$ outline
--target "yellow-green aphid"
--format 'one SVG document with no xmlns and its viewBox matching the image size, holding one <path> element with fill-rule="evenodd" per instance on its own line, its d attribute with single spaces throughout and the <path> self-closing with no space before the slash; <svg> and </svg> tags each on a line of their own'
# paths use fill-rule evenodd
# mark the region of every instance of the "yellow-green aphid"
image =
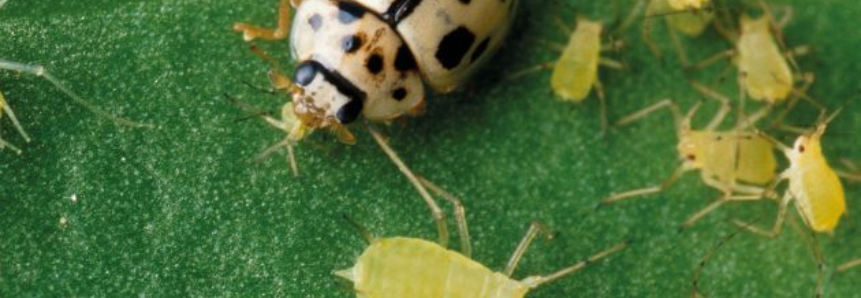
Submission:
<svg viewBox="0 0 861 298">
<path fill-rule="evenodd" d="M 600 65 L 616 69 L 623 69 L 624 65 L 620 62 L 601 57 L 601 51 L 618 47 L 613 43 L 603 48 L 601 41 L 604 26 L 600 23 L 581 16 L 578 20 L 576 29 L 571 33 L 568 43 L 564 48 L 562 55 L 553 65 L 551 80 L 552 91 L 563 100 L 580 103 L 590 94 L 593 86 L 596 90 L 600 101 L 602 127 L 607 128 L 606 103 L 603 87 L 598 77 L 598 66 Z"/>
<path fill-rule="evenodd" d="M 744 15 L 740 18 L 740 33 L 724 33 L 735 45 L 734 49 L 723 52 L 700 63 L 699 67 L 705 66 L 726 57 L 731 57 L 738 68 L 740 83 L 752 99 L 772 104 L 781 103 L 793 93 L 796 81 L 812 82 L 812 74 L 796 75 L 793 71 L 791 61 L 793 56 L 805 54 L 810 50 L 807 46 L 800 46 L 788 51 L 783 50 L 781 40 L 774 35 L 780 36 L 782 29 L 788 22 L 791 15 L 787 13 L 781 21 L 775 22 L 770 13 L 766 13 L 762 17 L 754 18 Z M 768 8 L 763 4 L 764 10 L 768 12 Z"/>
<path fill-rule="evenodd" d="M 787 146 L 777 143 L 783 151 L 790 163 L 790 167 L 779 175 L 777 183 L 785 180 L 789 180 L 789 187 L 783 196 L 777 218 L 772 229 L 768 231 L 748 225 L 738 220 L 737 224 L 747 227 L 752 232 L 772 237 L 778 235 L 781 231 L 789 203 L 794 201 L 798 211 L 803 217 L 807 225 L 815 232 L 832 233 L 846 209 L 844 189 L 836 172 L 831 168 L 822 152 L 821 139 L 825 132 L 827 125 L 827 121 L 817 125 L 812 132 L 798 137 L 792 147 Z"/>
<path fill-rule="evenodd" d="M 683 119 L 676 104 L 670 100 L 664 100 L 620 120 L 617 125 L 625 125 L 661 109 L 668 108 L 674 116 L 679 142 L 677 147 L 680 164 L 670 177 L 658 185 L 611 195 L 602 201 L 607 204 L 622 200 L 660 192 L 672 185 L 683 173 L 699 169 L 702 182 L 722 192 L 722 196 L 708 206 L 690 217 L 684 222 L 683 227 L 689 226 L 727 201 L 752 200 L 760 199 L 765 190 L 763 186 L 774 180 L 777 166 L 774 155 L 773 145 L 767 140 L 750 130 L 748 126 L 767 114 L 768 109 L 762 109 L 745 121 L 740 121 L 732 130 L 720 131 L 716 130 L 730 110 L 728 99 L 720 97 L 723 105 L 707 126 L 701 130 L 692 130 L 690 122 L 700 104 L 693 107 Z"/>
<path fill-rule="evenodd" d="M 642 0 L 647 2 L 646 7 L 645 19 L 641 32 L 644 41 L 655 56 L 662 57 L 661 51 L 651 39 L 651 22 L 653 18 L 658 17 L 664 18 L 674 45 L 680 60 L 684 66 L 689 65 L 689 61 L 681 45 L 681 43 L 676 33 L 680 33 L 689 37 L 695 37 L 701 35 L 708 26 L 714 20 L 715 14 L 711 9 L 704 8 L 711 3 L 707 0 L 703 1 L 650 0 Z M 633 19 L 634 15 L 633 13 L 629 19 Z"/>
<path fill-rule="evenodd" d="M 361 255 L 353 267 L 335 272 L 335 274 L 352 282 L 357 296 L 361 298 L 385 298 L 398 297 L 421 298 L 516 298 L 523 297 L 531 290 L 541 285 L 576 272 L 598 260 L 624 249 L 628 243 L 618 244 L 560 271 L 544 276 L 533 276 L 520 280 L 513 279 L 511 275 L 531 242 L 540 233 L 546 233 L 542 225 L 533 223 L 526 235 L 517 247 L 508 264 L 503 272 L 495 272 L 468 257 L 468 249 L 461 253 L 449 250 L 439 244 L 421 239 L 401 237 L 381 238 L 372 238 L 368 233 L 364 233 L 370 244 Z M 461 229 L 461 238 L 467 243 L 465 217 L 456 215 Z"/>
<path fill-rule="evenodd" d="M 98 115 L 106 118 L 118 124 L 136 127 L 152 127 L 149 125 L 135 122 L 112 115 L 94 106 L 80 97 L 65 86 L 56 78 L 45 70 L 43 66 L 22 63 L 0 59 L 0 70 L 5 70 L 30 74 L 43 78 L 48 81 L 74 101 Z M 0 119 L 4 113 L 10 118 L 17 130 L 28 143 L 31 138 L 26 134 L 9 105 L 0 92 Z M 0 150 L 7 147 L 20 154 L 21 150 L 0 138 Z"/>
</svg>

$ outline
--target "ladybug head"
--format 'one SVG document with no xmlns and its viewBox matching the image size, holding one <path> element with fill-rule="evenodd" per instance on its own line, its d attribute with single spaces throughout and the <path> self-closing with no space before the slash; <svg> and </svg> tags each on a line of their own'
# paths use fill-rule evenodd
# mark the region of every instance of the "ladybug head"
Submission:
<svg viewBox="0 0 861 298">
<path fill-rule="evenodd" d="M 335 71 L 327 69 L 320 63 L 314 60 L 308 60 L 300 63 L 294 72 L 294 80 L 297 87 L 292 93 L 294 112 L 302 124 L 312 129 L 343 125 L 348 124 L 356 120 L 363 110 L 363 104 L 366 94 L 345 78 Z"/>
</svg>

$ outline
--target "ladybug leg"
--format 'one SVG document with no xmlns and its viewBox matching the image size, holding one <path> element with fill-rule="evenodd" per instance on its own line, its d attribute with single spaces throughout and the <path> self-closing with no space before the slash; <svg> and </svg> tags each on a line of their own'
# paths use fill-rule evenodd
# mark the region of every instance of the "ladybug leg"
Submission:
<svg viewBox="0 0 861 298">
<path fill-rule="evenodd" d="M 245 41 L 251 41 L 257 38 L 268 40 L 280 40 L 284 39 L 288 36 L 290 27 L 290 9 L 291 3 L 298 2 L 302 2 L 295 0 L 282 0 L 279 7 L 278 14 L 278 23 L 276 29 L 263 28 L 244 23 L 236 23 L 233 27 L 234 31 L 243 33 L 243 37 Z"/>
</svg>

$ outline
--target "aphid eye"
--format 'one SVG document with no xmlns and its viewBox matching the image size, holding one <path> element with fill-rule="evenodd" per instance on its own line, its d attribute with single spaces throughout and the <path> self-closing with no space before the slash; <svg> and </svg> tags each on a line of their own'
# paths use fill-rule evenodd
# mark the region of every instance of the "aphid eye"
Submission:
<svg viewBox="0 0 861 298">
<path fill-rule="evenodd" d="M 696 160 L 696 156 L 692 154 L 690 154 L 685 157 L 690 161 L 694 161 Z"/>
<path fill-rule="evenodd" d="M 804 153 L 805 152 L 805 148 L 804 145 L 799 145 L 798 150 L 800 153 Z"/>
<path fill-rule="evenodd" d="M 336 114 L 338 121 L 342 124 L 347 124 L 353 122 L 358 117 L 361 112 L 363 108 L 363 104 L 361 100 L 353 100 L 343 106 Z"/>
</svg>

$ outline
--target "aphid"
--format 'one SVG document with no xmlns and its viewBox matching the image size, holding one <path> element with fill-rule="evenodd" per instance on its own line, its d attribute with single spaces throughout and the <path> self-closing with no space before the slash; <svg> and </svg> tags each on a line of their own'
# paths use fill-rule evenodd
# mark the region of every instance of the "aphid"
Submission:
<svg viewBox="0 0 861 298">
<path fill-rule="evenodd" d="M 96 107 L 83 99 L 64 85 L 56 78 L 48 72 L 42 66 L 22 63 L 0 59 L 0 70 L 5 70 L 26 73 L 44 78 L 69 97 L 72 101 L 83 106 L 95 114 L 108 119 L 118 124 L 135 127 L 153 127 L 150 125 L 136 122 L 115 116 Z M 28 143 L 31 140 L 20 124 L 17 118 L 2 93 L 0 91 L 0 119 L 6 113 L 18 132 Z M 9 148 L 19 154 L 22 153 L 20 149 L 10 144 L 6 141 L 0 138 L 0 149 Z"/>
<path fill-rule="evenodd" d="M 556 62 L 540 65 L 517 73 L 509 77 L 516 77 L 539 70 L 552 67 L 551 86 L 554 93 L 564 101 L 580 103 L 588 97 L 594 87 L 600 100 L 602 128 L 606 130 L 607 120 L 606 103 L 604 89 L 598 77 L 598 65 L 614 69 L 624 69 L 624 63 L 600 56 L 602 51 L 616 49 L 621 46 L 620 42 L 602 45 L 602 36 L 604 32 L 604 25 L 600 22 L 591 20 L 581 15 L 577 20 L 576 28 L 572 30 L 567 45 L 561 46 L 562 54 Z"/>
<path fill-rule="evenodd" d="M 825 132 L 828 124 L 838 113 L 835 113 L 825 121 L 818 124 L 812 132 L 798 137 L 792 147 L 785 146 L 778 141 L 766 136 L 768 140 L 777 145 L 790 162 L 789 168 L 779 174 L 772 189 L 781 182 L 788 181 L 789 185 L 788 190 L 783 193 L 777 218 L 771 230 L 764 230 L 740 221 L 736 223 L 755 233 L 771 237 L 779 235 L 781 231 L 789 203 L 794 202 L 798 212 L 802 215 L 806 223 L 813 231 L 823 233 L 832 233 L 846 209 L 844 189 L 836 172 L 831 168 L 822 152 L 821 139 Z"/>
<path fill-rule="evenodd" d="M 738 69 L 740 83 L 746 91 L 749 97 L 772 104 L 780 103 L 787 99 L 792 92 L 800 93 L 794 87 L 796 82 L 802 81 L 811 84 L 813 79 L 812 73 L 799 75 L 793 72 L 794 56 L 805 54 L 809 52 L 809 46 L 800 46 L 788 51 L 783 51 L 782 40 L 781 36 L 782 29 L 790 21 L 791 13 L 787 13 L 780 21 L 775 22 L 768 7 L 763 3 L 763 9 L 766 13 L 757 19 L 743 14 L 740 20 L 740 33 L 721 31 L 736 47 L 720 53 L 699 63 L 696 68 L 701 68 L 726 58 L 732 58 Z"/>
<path fill-rule="evenodd" d="M 449 250 L 438 244 L 423 239 L 402 237 L 374 238 L 366 231 L 362 231 L 369 245 L 360 256 L 353 267 L 335 272 L 335 274 L 352 282 L 357 296 L 365 298 L 404 297 L 419 298 L 453 297 L 474 298 L 507 298 L 524 297 L 529 291 L 547 283 L 577 272 L 589 265 L 627 247 L 628 243 L 621 243 L 589 257 L 571 266 L 551 274 L 540 276 L 532 276 L 519 280 L 512 279 L 512 275 L 522 257 L 536 236 L 540 233 L 548 234 L 541 224 L 533 223 L 513 254 L 503 272 L 495 272 L 469 257 L 469 251 L 465 250 L 461 253 Z M 465 218 L 461 215 L 458 219 L 464 244 L 468 244 L 469 240 L 466 228 Z M 458 208 L 462 212 L 462 206 L 456 201 L 452 201 Z"/>
<path fill-rule="evenodd" d="M 774 179 L 777 167 L 772 143 L 749 129 L 750 125 L 766 115 L 769 107 L 762 108 L 745 121 L 739 121 L 733 129 L 724 131 L 717 130 L 730 110 L 729 99 L 714 93 L 706 93 L 722 102 L 722 107 L 703 130 L 692 130 L 690 122 L 701 103 L 690 109 L 686 116 L 682 117 L 678 107 L 672 100 L 666 99 L 620 120 L 616 125 L 625 125 L 661 109 L 669 109 L 674 117 L 679 141 L 677 148 L 680 164 L 671 176 L 658 185 L 611 195 L 603 200 L 602 204 L 609 204 L 622 200 L 660 192 L 672 185 L 683 173 L 699 169 L 702 182 L 721 191 L 723 196 L 687 219 L 682 226 L 688 227 L 726 202 L 732 201 L 761 199 L 766 185 Z M 709 92 L 704 86 L 694 83 L 696 88 L 704 92 Z"/>
<path fill-rule="evenodd" d="M 277 29 L 267 29 L 241 23 L 234 24 L 233 30 L 243 33 L 245 41 L 257 39 L 278 40 L 290 37 L 293 58 L 298 62 L 292 79 L 286 76 L 274 65 L 268 76 L 274 87 L 291 95 L 292 101 L 288 102 L 298 123 L 289 128 L 288 143 L 298 141 L 316 129 L 330 128 L 343 143 L 352 144 L 357 141 L 345 126 L 362 117 L 371 122 L 385 122 L 404 116 L 421 114 L 425 103 L 422 79 L 437 92 L 450 92 L 470 77 L 497 49 L 506 35 L 519 1 L 453 1 L 437 0 L 415 1 L 389 0 L 281 0 Z M 446 246 L 448 234 L 443 214 L 423 185 L 386 142 L 385 137 L 367 124 L 373 138 L 417 190 L 433 212 L 440 232 L 442 245 Z M 280 129 L 291 120 L 269 121 Z M 290 5 L 297 8 L 291 31 Z"/>
</svg>

